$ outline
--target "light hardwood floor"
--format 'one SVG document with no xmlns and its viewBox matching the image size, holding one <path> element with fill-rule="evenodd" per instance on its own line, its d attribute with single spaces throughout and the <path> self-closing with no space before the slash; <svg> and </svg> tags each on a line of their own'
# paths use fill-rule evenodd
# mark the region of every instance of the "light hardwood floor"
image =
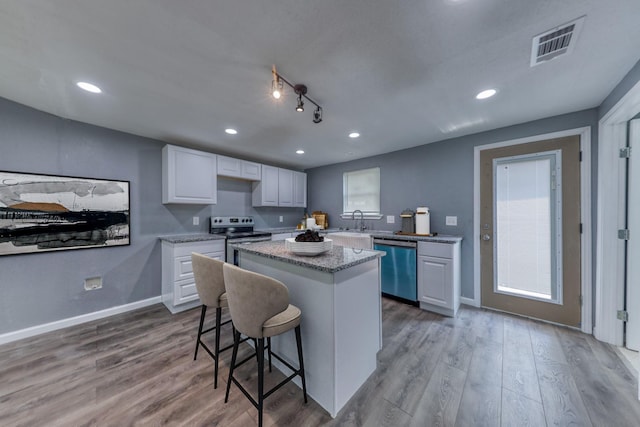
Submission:
<svg viewBox="0 0 640 427">
<path fill-rule="evenodd" d="M 383 298 L 383 348 L 378 355 L 378 369 L 334 420 L 312 400 L 305 406 L 299 389 L 291 383 L 266 400 L 265 426 L 553 426 L 640 426 L 640 404 L 637 400 L 637 382 L 613 348 L 579 332 L 479 309 L 463 308 L 456 319 L 447 318 Z M 223 354 L 218 389 L 213 390 L 213 363 L 203 350 L 194 362 L 193 356 L 199 309 L 172 316 L 162 305 L 155 306 L 0 346 L 0 426 L 252 426 L 257 424 L 257 412 L 237 388 L 232 387 L 230 403 L 223 403 L 230 352 Z M 255 363 L 247 363 L 240 369 L 242 381 L 249 385 L 256 380 Z M 276 370 L 266 376 L 267 388 L 284 377 Z M 244 344 L 243 354 L 250 354 L 250 348 Z M 230 330 L 222 333 L 229 340 Z"/>
</svg>

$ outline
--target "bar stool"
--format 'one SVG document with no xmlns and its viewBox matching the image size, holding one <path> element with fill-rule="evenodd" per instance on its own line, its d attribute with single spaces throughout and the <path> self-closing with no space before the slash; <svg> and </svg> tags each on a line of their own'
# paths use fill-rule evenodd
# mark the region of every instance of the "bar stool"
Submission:
<svg viewBox="0 0 640 427">
<path fill-rule="evenodd" d="M 205 350 L 214 360 L 214 389 L 217 388 L 219 357 L 220 353 L 233 347 L 232 344 L 220 350 L 220 327 L 231 322 L 231 319 L 221 323 L 222 308 L 228 306 L 223 273 L 223 268 L 224 262 L 194 252 L 191 255 L 196 288 L 202 305 L 197 339 L 194 357 L 196 361 L 199 346 L 202 346 Z M 207 307 L 216 308 L 216 317 L 215 326 L 205 330 L 203 329 Z M 201 339 L 202 335 L 211 331 L 215 329 L 215 346 L 213 352 Z"/>
<path fill-rule="evenodd" d="M 234 328 L 234 344 L 225 398 L 226 403 L 228 400 L 231 382 L 235 383 L 245 395 L 258 410 L 259 418 L 258 427 L 262 427 L 263 413 L 263 400 L 296 376 L 301 378 L 304 402 L 307 403 L 306 381 L 304 371 L 300 326 L 301 310 L 289 303 L 289 296 L 287 287 L 278 280 L 256 273 L 245 270 L 230 264 L 224 264 L 223 271 L 229 308 Z M 294 372 L 270 390 L 264 393 L 264 339 L 284 333 L 295 328 L 295 332 L 299 365 L 299 369 L 295 368 L 275 353 L 270 353 Z M 254 399 L 233 376 L 234 369 L 254 357 L 253 355 L 236 364 L 236 360 L 241 333 L 251 338 L 257 339 L 257 350 L 258 368 L 258 401 Z"/>
</svg>

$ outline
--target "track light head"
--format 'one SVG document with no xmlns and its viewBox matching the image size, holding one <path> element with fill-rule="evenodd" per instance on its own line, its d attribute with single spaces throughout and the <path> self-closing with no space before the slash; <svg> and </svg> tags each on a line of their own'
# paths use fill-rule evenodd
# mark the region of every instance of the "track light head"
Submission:
<svg viewBox="0 0 640 427">
<path fill-rule="evenodd" d="M 322 122 L 322 108 L 318 107 L 314 110 L 313 115 L 313 121 L 314 123 L 318 123 Z"/>
<path fill-rule="evenodd" d="M 302 95 L 299 95 L 298 97 L 298 101 L 296 109 L 297 112 L 303 112 L 304 110 L 304 103 L 302 99 Z"/>
<path fill-rule="evenodd" d="M 280 81 L 280 79 L 276 77 L 272 82 L 272 95 L 275 99 L 279 99 L 281 96 L 283 85 L 282 81 Z"/>
</svg>

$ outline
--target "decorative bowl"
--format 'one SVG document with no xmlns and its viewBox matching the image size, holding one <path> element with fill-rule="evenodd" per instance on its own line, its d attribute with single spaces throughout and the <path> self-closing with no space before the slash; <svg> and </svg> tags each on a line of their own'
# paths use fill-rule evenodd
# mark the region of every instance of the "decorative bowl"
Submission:
<svg viewBox="0 0 640 427">
<path fill-rule="evenodd" d="M 333 240 L 325 238 L 323 242 L 296 242 L 294 238 L 286 238 L 285 241 L 285 248 L 289 251 L 297 255 L 306 256 L 316 256 L 326 252 L 332 249 L 333 245 Z"/>
</svg>

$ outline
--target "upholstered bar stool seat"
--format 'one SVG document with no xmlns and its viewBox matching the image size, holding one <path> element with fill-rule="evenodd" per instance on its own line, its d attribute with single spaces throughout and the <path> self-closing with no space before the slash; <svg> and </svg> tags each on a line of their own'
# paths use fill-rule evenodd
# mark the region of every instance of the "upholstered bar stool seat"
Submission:
<svg viewBox="0 0 640 427">
<path fill-rule="evenodd" d="M 263 327 L 263 337 L 272 337 L 288 331 L 296 327 L 300 324 L 301 316 L 301 310 L 295 306 L 289 305 L 286 310 L 272 317 L 264 322 Z"/>
<path fill-rule="evenodd" d="M 296 376 L 300 376 L 305 404 L 307 399 L 300 327 L 301 315 L 301 310 L 293 305 L 289 304 L 288 289 L 283 283 L 275 279 L 257 273 L 251 272 L 229 264 L 224 264 L 223 271 L 230 313 L 234 328 L 234 344 L 226 392 L 225 401 L 227 403 L 232 382 L 238 387 L 258 410 L 259 417 L 258 426 L 262 427 L 263 413 L 263 400 Z M 256 339 L 256 354 L 258 361 L 258 397 L 257 401 L 246 391 L 233 375 L 235 368 L 250 360 L 253 356 L 236 363 L 238 348 L 241 333 L 248 337 Z M 270 390 L 264 393 L 264 343 L 265 337 L 268 341 L 269 356 L 272 355 L 294 372 Z M 294 367 L 278 355 L 271 352 L 270 338 L 287 332 L 294 329 L 296 338 L 299 368 Z"/>
<path fill-rule="evenodd" d="M 202 306 L 196 346 L 194 356 L 194 360 L 196 360 L 199 346 L 202 346 L 205 350 L 214 360 L 214 388 L 217 388 L 217 384 L 219 361 L 219 354 L 224 351 L 232 348 L 232 344 L 220 350 L 220 327 L 232 321 L 221 322 L 222 308 L 228 307 L 228 301 L 224 283 L 223 268 L 224 262 L 198 253 L 192 253 L 192 264 L 196 287 Z M 216 309 L 216 319 L 215 326 L 205 330 L 203 330 L 206 312 L 208 307 Z M 213 352 L 202 340 L 202 335 L 207 333 L 215 329 L 215 346 Z"/>
</svg>

